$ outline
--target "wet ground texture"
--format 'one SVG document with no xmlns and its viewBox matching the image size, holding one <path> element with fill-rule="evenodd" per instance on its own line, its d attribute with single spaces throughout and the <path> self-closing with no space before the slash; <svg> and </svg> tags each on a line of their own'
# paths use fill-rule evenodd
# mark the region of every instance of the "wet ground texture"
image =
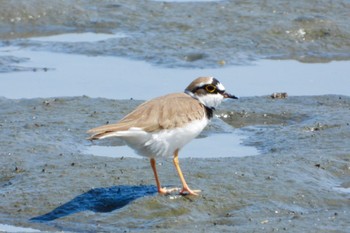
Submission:
<svg viewBox="0 0 350 233">
<path fill-rule="evenodd" d="M 291 59 L 306 62 L 328 62 L 334 60 L 348 60 L 350 52 L 350 29 L 349 22 L 350 2 L 345 0 L 331 1 L 326 0 L 310 1 L 282 1 L 276 2 L 251 0 L 247 1 L 215 1 L 193 2 L 131 1 L 127 0 L 113 1 L 100 1 L 62 0 L 58 2 L 54 0 L 16 1 L 0 0 L 0 46 L 31 47 L 38 50 L 46 50 L 66 53 L 83 54 L 91 56 L 117 56 L 143 60 L 151 63 L 168 67 L 219 67 L 226 65 L 246 64 L 259 59 Z M 30 38 L 58 34 L 80 32 L 108 33 L 119 36 L 93 44 L 89 42 L 80 43 L 70 42 L 46 42 L 33 40 Z M 12 64 L 12 70 L 8 66 L 0 67 L 0 72 L 24 70 L 16 64 L 26 59 L 1 55 L 0 62 L 4 64 Z"/>
<path fill-rule="evenodd" d="M 243 143 L 257 147 L 262 154 L 256 156 L 202 159 L 180 158 L 180 162 L 188 182 L 192 188 L 202 190 L 200 197 L 170 195 L 162 196 L 155 193 L 154 182 L 148 159 L 98 157 L 81 152 L 92 143 L 85 139 L 87 129 L 114 119 L 118 120 L 141 102 L 134 100 L 114 100 L 84 97 L 12 100 L 0 97 L 0 149 L 0 195 L 1 199 L 0 218 L 3 223 L 46 231 L 101 232 L 131 231 L 162 232 L 194 231 L 223 232 L 283 231 L 292 232 L 349 232 L 350 194 L 350 97 L 327 95 L 328 96 L 290 97 L 283 99 L 273 99 L 268 96 L 245 98 L 223 104 L 217 112 L 219 120 L 244 131 L 248 137 Z M 180 183 L 170 160 L 159 160 L 159 174 L 164 184 L 177 187 Z M 209 126 L 203 134 L 207 135 L 216 131 L 215 127 Z"/>
</svg>

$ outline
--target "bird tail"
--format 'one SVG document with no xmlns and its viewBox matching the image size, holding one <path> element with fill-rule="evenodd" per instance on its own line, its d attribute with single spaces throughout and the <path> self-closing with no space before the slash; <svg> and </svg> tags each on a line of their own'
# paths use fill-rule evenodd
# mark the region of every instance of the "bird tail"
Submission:
<svg viewBox="0 0 350 233">
<path fill-rule="evenodd" d="M 88 130 L 87 133 L 91 135 L 91 136 L 86 139 L 91 140 L 97 140 L 112 137 L 124 137 L 124 138 L 128 137 L 132 137 L 138 135 L 142 135 L 147 134 L 145 131 L 140 128 L 136 127 L 125 127 L 124 125 L 118 124 L 111 124 L 109 125 L 105 125 Z"/>
<path fill-rule="evenodd" d="M 91 136 L 86 139 L 90 140 L 97 140 L 106 138 L 114 136 L 118 136 L 116 135 L 115 135 L 118 130 L 113 124 L 109 125 L 105 125 L 94 128 L 91 129 L 86 132 Z"/>
<path fill-rule="evenodd" d="M 97 140 L 106 138 L 111 137 L 113 136 L 109 135 L 112 133 L 110 132 L 106 132 L 96 133 L 90 132 L 90 130 L 86 133 L 92 134 L 86 139 L 89 140 Z"/>
</svg>

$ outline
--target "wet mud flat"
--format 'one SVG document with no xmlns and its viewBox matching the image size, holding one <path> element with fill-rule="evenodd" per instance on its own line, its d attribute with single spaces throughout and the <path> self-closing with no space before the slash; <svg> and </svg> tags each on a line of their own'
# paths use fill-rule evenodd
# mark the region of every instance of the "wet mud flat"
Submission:
<svg viewBox="0 0 350 233">
<path fill-rule="evenodd" d="M 308 2 L 299 0 L 291 2 L 262 2 L 257 0 L 235 1 L 133 1 L 121 0 L 117 1 L 65 0 L 58 2 L 54 0 L 34 0 L 30 2 L 25 0 L 9 1 L 2 0 L 0 11 L 0 46 L 30 47 L 39 50 L 78 54 L 84 54 L 90 56 L 115 56 L 135 59 L 166 67 L 199 67 L 204 68 L 228 65 L 246 64 L 261 59 L 289 59 L 312 63 L 339 60 L 349 60 L 350 56 L 349 40 L 350 36 L 350 29 L 348 21 L 350 5 L 347 0 Z M 80 43 L 72 42 L 46 42 L 29 39 L 35 37 L 40 37 L 68 33 L 81 33 L 84 32 L 105 33 L 117 36 L 93 43 L 87 42 Z M 24 57 L 0 56 L 0 62 L 11 66 L 0 66 L 0 72 L 8 72 L 26 70 L 26 67 L 18 67 L 18 63 L 26 61 Z"/>
<path fill-rule="evenodd" d="M 243 98 L 235 102 L 225 102 L 217 112 L 218 122 L 232 126 L 232 133 L 238 128 L 248 136 L 243 143 L 257 148 L 261 154 L 253 156 L 224 158 L 216 157 L 206 158 L 180 158 L 181 166 L 191 188 L 203 190 L 199 197 L 170 195 L 162 196 L 155 193 L 154 181 L 148 160 L 125 157 L 115 158 L 96 156 L 83 152 L 93 144 L 85 139 L 87 129 L 120 118 L 142 102 L 134 100 L 117 100 L 83 97 L 21 99 L 17 100 L 1 98 L 0 140 L 0 223 L 52 232 L 119 232 L 123 231 L 168 232 L 182 231 L 191 232 L 251 232 L 255 231 L 316 232 L 349 232 L 350 196 L 350 98 L 346 96 L 327 95 L 323 96 L 294 96 L 283 99 L 273 99 L 268 96 Z M 159 175 L 164 185 L 176 186 L 180 184 L 171 159 L 158 160 Z M 202 136 L 220 132 L 220 124 L 208 126 Z M 120 141 L 107 141 L 100 144 L 121 145 Z"/>
</svg>

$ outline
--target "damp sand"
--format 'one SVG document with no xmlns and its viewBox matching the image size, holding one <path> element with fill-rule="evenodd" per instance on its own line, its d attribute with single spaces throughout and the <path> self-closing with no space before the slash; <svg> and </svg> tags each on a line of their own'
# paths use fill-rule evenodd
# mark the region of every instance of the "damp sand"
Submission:
<svg viewBox="0 0 350 233">
<path fill-rule="evenodd" d="M 143 101 L 79 97 L 22 99 L 16 100 L 1 98 L 1 119 L 0 194 L 1 198 L 0 217 L 2 223 L 41 231 L 104 232 L 128 231 L 163 232 L 185 231 L 200 232 L 236 231 L 241 232 L 263 231 L 314 232 L 349 232 L 350 192 L 350 145 L 348 141 L 350 134 L 350 97 L 336 95 L 289 97 L 285 99 L 272 99 L 268 96 L 242 98 L 237 101 L 224 103 L 217 112 L 217 117 L 200 137 L 207 137 L 231 126 L 231 133 L 244 132 L 246 137 L 242 142 L 243 146 L 254 146 L 260 154 L 241 157 L 235 153 L 227 159 L 214 154 L 209 158 L 180 157 L 180 163 L 191 188 L 203 190 L 198 197 L 173 195 L 163 196 L 155 193 L 154 180 L 148 159 L 123 157 L 116 158 L 97 156 L 85 152 L 91 146 L 95 145 L 85 139 L 87 129 L 114 119 L 119 119 Z M 159 159 L 158 164 L 159 174 L 164 185 L 171 187 L 180 185 L 171 159 Z M 97 145 L 123 146 L 121 141 L 99 142 Z M 213 140 L 210 146 L 215 148 L 216 144 Z"/>
</svg>

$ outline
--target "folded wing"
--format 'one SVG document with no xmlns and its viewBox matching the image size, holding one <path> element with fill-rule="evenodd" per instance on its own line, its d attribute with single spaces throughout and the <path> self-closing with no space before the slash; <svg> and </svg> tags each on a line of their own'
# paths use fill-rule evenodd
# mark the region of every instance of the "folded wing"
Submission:
<svg viewBox="0 0 350 233">
<path fill-rule="evenodd" d="M 175 93 L 153 99 L 140 105 L 133 111 L 127 115 L 117 123 L 105 125 L 91 129 L 87 133 L 92 135 L 88 138 L 91 140 L 115 136 L 119 136 L 117 132 L 123 132 L 127 131 L 131 128 L 136 128 L 146 132 L 156 132 L 163 129 L 168 129 L 180 127 L 190 122 L 190 121 L 202 119 L 205 114 L 205 110 L 199 101 L 184 93 Z M 125 135 L 124 133 L 119 135 Z"/>
</svg>

